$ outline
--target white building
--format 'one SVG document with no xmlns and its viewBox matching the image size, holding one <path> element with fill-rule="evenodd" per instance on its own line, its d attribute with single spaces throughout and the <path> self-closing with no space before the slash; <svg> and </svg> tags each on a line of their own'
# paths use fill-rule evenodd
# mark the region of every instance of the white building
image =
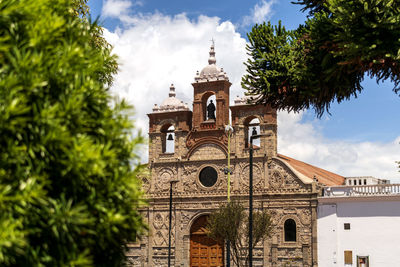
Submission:
<svg viewBox="0 0 400 267">
<path fill-rule="evenodd" d="M 385 184 L 389 184 L 390 182 L 390 180 L 382 179 L 371 176 L 359 176 L 355 177 L 345 177 L 345 184 L 350 186 L 351 185 L 366 185 Z"/>
<path fill-rule="evenodd" d="M 389 267 L 400 266 L 400 184 L 381 184 L 375 185 L 325 187 L 323 191 L 323 196 L 318 198 L 318 266 L 324 267 L 337 266 L 378 267 Z"/>
</svg>

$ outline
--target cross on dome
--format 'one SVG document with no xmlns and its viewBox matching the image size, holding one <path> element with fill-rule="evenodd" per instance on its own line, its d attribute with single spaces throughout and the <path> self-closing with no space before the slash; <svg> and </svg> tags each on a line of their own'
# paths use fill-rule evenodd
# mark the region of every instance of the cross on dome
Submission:
<svg viewBox="0 0 400 267">
<path fill-rule="evenodd" d="M 169 97 L 175 97 L 176 96 L 174 84 L 171 84 L 170 88 Z"/>
<path fill-rule="evenodd" d="M 226 73 L 222 68 L 218 68 L 216 65 L 215 48 L 215 43 L 213 38 L 211 41 L 212 43 L 210 47 L 208 63 L 210 64 L 205 67 L 204 67 L 200 73 L 197 72 L 195 77 L 195 81 L 198 82 L 204 82 L 220 80 L 224 80 L 229 81 L 229 79 Z"/>
<path fill-rule="evenodd" d="M 214 47 L 215 43 L 213 37 L 211 41 L 212 43 L 210 49 L 209 55 L 209 59 L 208 62 L 211 66 L 211 64 L 216 64 L 215 52 Z"/>
</svg>

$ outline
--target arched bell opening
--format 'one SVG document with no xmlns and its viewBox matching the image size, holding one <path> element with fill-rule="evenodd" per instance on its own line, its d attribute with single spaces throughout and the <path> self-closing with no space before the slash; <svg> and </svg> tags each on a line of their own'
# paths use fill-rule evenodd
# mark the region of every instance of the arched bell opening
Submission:
<svg viewBox="0 0 400 267">
<path fill-rule="evenodd" d="M 165 124 L 161 129 L 161 133 L 162 149 L 162 153 L 174 153 L 175 147 L 175 127 L 171 124 Z"/>
<path fill-rule="evenodd" d="M 250 141 L 250 137 L 254 135 L 258 135 L 261 133 L 260 130 L 260 121 L 257 117 L 253 116 L 252 116 L 248 118 L 247 118 L 244 123 L 245 127 L 245 148 L 249 148 Z M 255 138 L 257 139 L 253 139 L 253 148 L 259 148 L 260 146 L 260 138 Z"/>
</svg>

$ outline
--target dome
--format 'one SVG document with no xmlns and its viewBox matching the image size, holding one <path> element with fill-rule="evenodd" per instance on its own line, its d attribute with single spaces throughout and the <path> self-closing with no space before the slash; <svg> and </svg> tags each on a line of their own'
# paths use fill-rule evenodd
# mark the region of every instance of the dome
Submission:
<svg viewBox="0 0 400 267">
<path fill-rule="evenodd" d="M 241 97 L 238 94 L 234 100 L 234 104 L 235 106 L 240 105 L 247 105 L 252 103 L 257 99 L 259 98 L 259 95 L 255 95 L 251 96 L 249 95 Z"/>
<path fill-rule="evenodd" d="M 203 82 L 221 80 L 229 80 L 228 76 L 226 74 L 222 68 L 218 68 L 216 65 L 216 61 L 214 47 L 214 43 L 213 43 L 210 48 L 208 63 L 210 64 L 205 67 L 204 67 L 200 73 L 198 71 L 196 74 L 195 81 L 198 82 Z"/>
<path fill-rule="evenodd" d="M 175 89 L 174 85 L 172 83 L 170 87 L 169 97 L 164 100 L 160 106 L 159 107 L 156 103 L 153 108 L 153 112 L 163 112 L 178 111 L 182 111 L 189 110 L 188 106 L 178 99 L 176 98 Z"/>
<path fill-rule="evenodd" d="M 209 65 L 205 67 L 204 67 L 200 74 L 201 77 L 212 77 L 217 76 L 220 72 L 220 71 L 215 64 L 211 64 L 213 65 Z"/>
<path fill-rule="evenodd" d="M 172 107 L 177 107 L 181 105 L 181 101 L 175 97 L 169 97 L 163 101 L 161 105 L 161 107 L 169 106 Z"/>
</svg>

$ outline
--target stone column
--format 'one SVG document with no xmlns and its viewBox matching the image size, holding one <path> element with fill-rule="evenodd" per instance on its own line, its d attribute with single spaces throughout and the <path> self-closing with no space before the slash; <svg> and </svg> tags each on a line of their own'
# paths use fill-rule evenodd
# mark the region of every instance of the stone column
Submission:
<svg viewBox="0 0 400 267">
<path fill-rule="evenodd" d="M 149 232 L 147 242 L 148 240 L 147 246 L 148 244 L 147 261 L 147 266 L 151 266 L 153 261 L 153 249 L 152 251 L 153 243 L 153 236 L 149 233 L 154 232 L 152 223 L 154 218 L 154 208 L 152 207 L 150 208 L 149 209 Z"/>
<path fill-rule="evenodd" d="M 318 258 L 317 250 L 318 252 L 317 233 L 317 207 L 316 200 L 314 200 L 311 205 L 311 213 L 312 233 L 312 266 L 314 267 L 318 266 Z"/>
<path fill-rule="evenodd" d="M 272 267 L 276 267 L 277 266 L 278 258 L 277 256 L 278 252 L 277 244 L 272 244 L 271 247 L 271 265 Z"/>
<path fill-rule="evenodd" d="M 303 244 L 302 247 L 303 261 L 303 265 L 304 267 L 308 267 L 310 266 L 309 251 L 309 245 L 307 244 Z"/>
</svg>

